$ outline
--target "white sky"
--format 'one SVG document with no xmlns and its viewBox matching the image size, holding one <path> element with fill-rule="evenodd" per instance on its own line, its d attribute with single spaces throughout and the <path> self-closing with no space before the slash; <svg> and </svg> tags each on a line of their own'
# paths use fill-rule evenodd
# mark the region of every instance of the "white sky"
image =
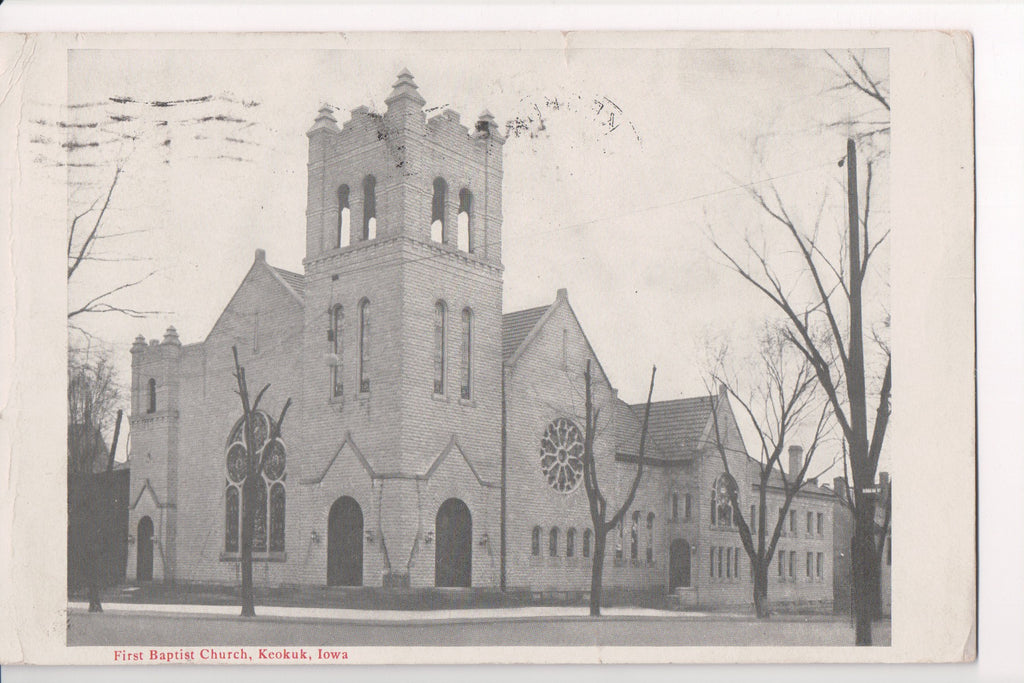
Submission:
<svg viewBox="0 0 1024 683">
<path fill-rule="evenodd" d="M 94 264 L 70 294 L 72 302 L 107 283 L 159 271 L 119 300 L 135 308 L 168 312 L 141 321 L 110 315 L 88 317 L 82 326 L 123 353 L 123 382 L 128 382 L 129 345 L 137 333 L 156 339 L 173 323 L 185 344 L 202 341 L 250 266 L 255 248 L 265 248 L 270 264 L 301 272 L 304 251 L 307 131 L 323 102 L 338 108 L 339 124 L 360 104 L 381 111 L 399 69 L 409 67 L 429 108 L 453 108 L 468 126 L 484 108 L 500 122 L 529 118 L 529 133 L 510 137 L 505 147 L 503 252 L 506 312 L 550 302 L 563 286 L 602 362 L 624 399 L 636 403 L 644 399 L 651 363 L 658 366 L 656 401 L 703 393 L 701 344 L 706 334 L 726 334 L 741 351 L 750 349 L 750 333 L 772 308 L 712 253 L 707 228 L 729 244 L 767 223 L 738 184 L 773 179 L 793 213 L 810 220 L 824 200 L 822 230 L 835 232 L 845 221 L 845 171 L 835 163 L 844 155 L 846 131 L 821 124 L 858 115 L 878 116 L 867 97 L 830 89 L 837 81 L 834 68 L 822 52 L 806 50 L 663 50 L 416 51 L 190 50 L 163 51 L 79 50 L 69 56 L 69 104 L 97 104 L 65 111 L 42 102 L 31 133 L 47 140 L 98 141 L 99 146 L 76 149 L 67 158 L 82 165 L 69 171 L 72 212 L 89 206 L 110 180 L 113 160 L 126 157 L 106 230 L 144 231 L 110 243 L 111 251 L 145 261 Z M 879 233 L 887 226 L 887 172 L 876 177 L 872 207 Z M 875 73 L 888 74 L 887 52 L 874 50 L 865 56 Z M 161 107 L 140 103 L 209 96 L 214 100 Z M 64 159 L 52 142 L 37 142 L 42 159 Z M 105 121 L 96 128 L 56 129 L 56 119 L 85 123 Z M 882 253 L 874 282 L 887 283 L 888 257 Z M 887 287 L 872 290 L 873 306 L 885 306 Z"/>
</svg>

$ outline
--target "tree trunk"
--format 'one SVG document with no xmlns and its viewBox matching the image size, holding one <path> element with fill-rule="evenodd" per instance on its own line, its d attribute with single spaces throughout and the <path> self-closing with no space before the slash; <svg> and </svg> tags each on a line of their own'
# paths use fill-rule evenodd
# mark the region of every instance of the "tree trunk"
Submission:
<svg viewBox="0 0 1024 683">
<path fill-rule="evenodd" d="M 600 609 L 600 597 L 602 588 L 603 566 L 606 547 L 606 538 L 607 530 L 603 533 L 595 530 L 595 536 L 591 586 L 590 597 L 590 616 L 597 617 L 601 616 Z"/>
<path fill-rule="evenodd" d="M 253 476 L 248 476 L 242 486 L 243 512 L 242 540 L 241 555 L 242 593 L 242 606 L 241 617 L 255 617 L 253 587 L 252 564 L 253 538 L 255 518 L 254 513 L 254 497 L 255 489 Z"/>
<path fill-rule="evenodd" d="M 873 586 L 871 578 L 875 555 L 874 540 L 874 505 L 866 495 L 859 500 L 856 510 L 853 541 L 854 551 L 852 555 L 854 609 L 856 620 L 856 645 L 872 645 L 873 601 L 870 596 Z"/>
<path fill-rule="evenodd" d="M 755 565 L 753 588 L 753 596 L 756 615 L 758 619 L 766 619 L 770 617 L 770 608 L 768 596 L 768 562 L 757 562 Z"/>
</svg>

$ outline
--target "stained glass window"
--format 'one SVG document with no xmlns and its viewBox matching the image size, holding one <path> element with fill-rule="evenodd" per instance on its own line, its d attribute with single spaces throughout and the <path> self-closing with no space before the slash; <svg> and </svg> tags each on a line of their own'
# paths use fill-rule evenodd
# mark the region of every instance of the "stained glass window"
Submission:
<svg viewBox="0 0 1024 683">
<path fill-rule="evenodd" d="M 557 527 L 553 527 L 549 533 L 549 556 L 554 557 L 558 555 L 558 545 L 559 531 Z"/>
<path fill-rule="evenodd" d="M 590 529 L 585 529 L 583 537 L 583 558 L 590 558 L 591 543 L 591 539 L 592 533 Z"/>
<path fill-rule="evenodd" d="M 335 305 L 332 310 L 331 331 L 332 350 L 334 355 L 334 363 L 331 369 L 332 377 L 332 397 L 341 397 L 343 394 L 343 367 L 342 363 L 343 345 L 343 331 L 344 313 L 342 305 Z"/>
<path fill-rule="evenodd" d="M 446 329 L 446 307 L 443 301 L 438 301 L 435 305 L 434 328 L 434 381 L 433 385 L 435 394 L 444 394 L 445 390 Z"/>
<path fill-rule="evenodd" d="M 272 552 L 283 552 L 285 548 L 284 546 L 285 530 L 285 491 L 283 483 L 277 482 L 272 485 L 270 491 L 270 533 L 269 550 Z"/>
<path fill-rule="evenodd" d="M 284 552 L 286 448 L 279 438 L 268 440 L 273 424 L 271 418 L 262 411 L 252 415 L 253 442 L 256 447 L 256 458 L 263 461 L 263 469 L 255 483 L 253 551 L 258 552 Z M 248 467 L 244 420 L 240 419 L 233 428 L 228 440 L 226 459 L 227 480 L 225 491 L 225 552 L 236 553 L 240 551 L 242 491 L 248 472 Z"/>
<path fill-rule="evenodd" d="M 369 361 L 369 327 L 370 323 L 369 316 L 369 301 L 364 299 L 360 304 L 359 313 L 359 373 L 360 381 L 359 392 L 367 392 L 370 390 Z"/>
<path fill-rule="evenodd" d="M 575 538 L 576 532 L 574 528 L 570 528 L 566 534 L 566 557 L 573 557 L 575 553 Z"/>
<path fill-rule="evenodd" d="M 468 307 L 462 310 L 462 338 L 461 361 L 461 398 L 467 400 L 471 399 L 472 355 L 472 320 L 473 316 L 472 312 Z"/>
<path fill-rule="evenodd" d="M 532 555 L 536 556 L 540 555 L 540 542 L 541 530 L 539 526 L 535 526 L 532 531 L 531 544 L 531 551 Z"/>
<path fill-rule="evenodd" d="M 578 427 L 568 419 L 560 418 L 548 425 L 541 441 L 541 469 L 549 485 L 558 492 L 568 493 L 576 489 L 582 479 L 583 467 L 583 436 Z"/>
<path fill-rule="evenodd" d="M 256 480 L 255 506 L 254 513 L 255 521 L 254 525 L 253 546 L 254 552 L 265 552 L 267 548 L 267 486 L 263 477 Z"/>
<path fill-rule="evenodd" d="M 239 548 L 239 520 L 240 510 L 239 491 L 238 487 L 232 485 L 228 485 L 226 491 L 225 520 L 225 552 L 238 552 Z"/>
</svg>

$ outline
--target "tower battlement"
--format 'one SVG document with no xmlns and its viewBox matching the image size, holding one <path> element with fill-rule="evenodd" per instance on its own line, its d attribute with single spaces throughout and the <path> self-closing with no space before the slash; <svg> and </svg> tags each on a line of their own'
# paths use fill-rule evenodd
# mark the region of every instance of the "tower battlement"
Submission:
<svg viewBox="0 0 1024 683">
<path fill-rule="evenodd" d="M 461 123 L 461 115 L 449 109 L 427 120 L 422 97 L 411 73 L 404 69 L 398 76 L 383 113 L 372 112 L 367 106 L 356 107 L 340 127 L 331 107 L 322 107 L 309 131 L 306 264 L 376 240 L 404 237 L 421 242 L 433 242 L 471 255 L 496 266 L 501 261 L 501 194 L 503 137 L 489 112 L 482 113 L 471 129 Z"/>
</svg>

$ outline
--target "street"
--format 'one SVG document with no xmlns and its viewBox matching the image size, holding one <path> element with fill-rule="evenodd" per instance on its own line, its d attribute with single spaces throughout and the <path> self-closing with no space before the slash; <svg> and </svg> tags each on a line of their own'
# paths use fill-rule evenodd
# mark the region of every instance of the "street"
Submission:
<svg viewBox="0 0 1024 683">
<path fill-rule="evenodd" d="M 726 616 L 643 618 L 627 616 L 608 616 L 596 619 L 576 616 L 531 618 L 416 621 L 346 621 L 265 616 L 252 619 L 220 615 L 89 613 L 74 611 L 68 617 L 68 645 L 179 646 L 289 645 L 376 646 L 723 646 L 735 645 L 816 646 L 853 645 L 854 635 L 849 619 L 782 617 L 763 622 Z M 889 645 L 891 638 L 890 621 L 877 622 L 873 630 L 875 645 Z"/>
</svg>

